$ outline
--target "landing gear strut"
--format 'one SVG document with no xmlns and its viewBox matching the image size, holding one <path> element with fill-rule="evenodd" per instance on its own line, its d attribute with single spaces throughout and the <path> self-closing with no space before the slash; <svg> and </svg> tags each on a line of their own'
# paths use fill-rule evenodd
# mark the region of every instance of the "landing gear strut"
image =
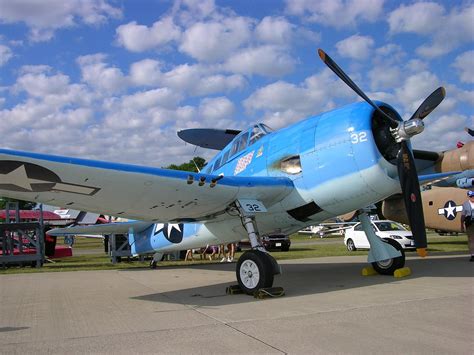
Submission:
<svg viewBox="0 0 474 355">
<path fill-rule="evenodd" d="M 380 274 L 385 275 L 393 275 L 396 270 L 404 267 L 405 263 L 405 254 L 403 249 L 401 245 L 397 242 L 395 240 L 386 238 L 387 239 L 383 239 L 384 242 L 389 244 L 401 253 L 401 256 L 384 260 L 373 262 L 372 263 L 373 268 Z"/>
<path fill-rule="evenodd" d="M 158 252 L 154 254 L 152 260 L 150 262 L 149 267 L 152 269 L 156 269 L 157 267 L 157 262 L 162 260 L 163 256 L 163 253 L 158 253 Z"/>
<path fill-rule="evenodd" d="M 382 239 L 376 235 L 372 227 L 372 225 L 367 213 L 364 212 L 358 215 L 364 231 L 365 232 L 370 245 L 370 249 L 368 257 L 368 261 L 372 264 L 373 268 L 380 274 L 385 275 L 393 275 L 396 270 L 404 267 L 405 261 L 405 254 L 400 244 L 392 239 Z"/>
<path fill-rule="evenodd" d="M 246 294 L 253 294 L 260 289 L 271 287 L 273 284 L 274 275 L 281 273 L 279 265 L 276 261 L 267 251 L 261 243 L 254 216 L 246 214 L 238 202 L 236 204 L 239 211 L 242 223 L 246 230 L 253 250 L 247 251 L 239 258 L 236 269 L 236 275 L 239 286 Z"/>
</svg>

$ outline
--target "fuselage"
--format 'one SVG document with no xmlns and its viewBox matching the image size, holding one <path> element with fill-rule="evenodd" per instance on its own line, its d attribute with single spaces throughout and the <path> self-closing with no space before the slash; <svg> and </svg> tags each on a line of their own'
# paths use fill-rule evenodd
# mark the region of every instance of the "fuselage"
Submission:
<svg viewBox="0 0 474 355">
<path fill-rule="evenodd" d="M 444 231 L 457 232 L 462 232 L 461 227 L 462 204 L 467 200 L 466 190 L 453 187 L 440 187 L 442 188 L 433 187 L 433 188 L 422 192 L 422 196 L 425 224 L 427 228 Z M 383 202 L 382 212 L 385 217 L 403 223 L 408 224 L 408 219 L 402 197 L 395 196 Z"/>
<path fill-rule="evenodd" d="M 261 124 L 240 133 L 235 139 L 210 161 L 202 172 L 208 174 L 230 176 L 281 176 L 292 179 L 294 190 L 281 201 L 270 206 L 265 206 L 269 212 L 256 214 L 256 220 L 260 234 L 283 233 L 292 233 L 302 228 L 371 204 L 400 191 L 396 166 L 388 161 L 379 150 L 380 145 L 373 133 L 373 108 L 364 102 L 360 102 L 305 119 L 273 133 Z M 147 248 L 162 251 L 193 248 L 209 244 L 218 244 L 237 241 L 247 236 L 238 216 L 225 214 L 207 222 L 183 224 L 183 240 L 179 243 L 170 243 L 162 238 L 151 238 L 139 249 L 143 251 Z M 137 237 L 134 242 L 139 247 Z M 390 109 L 388 105 L 378 103 Z"/>
</svg>

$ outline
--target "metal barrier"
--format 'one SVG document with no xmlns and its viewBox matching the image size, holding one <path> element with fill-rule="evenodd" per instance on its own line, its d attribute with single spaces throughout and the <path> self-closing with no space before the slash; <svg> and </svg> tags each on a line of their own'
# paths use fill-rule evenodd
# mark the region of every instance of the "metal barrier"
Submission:
<svg viewBox="0 0 474 355">
<path fill-rule="evenodd" d="M 24 223 L 20 222 L 20 215 L 18 202 L 8 202 L 6 206 L 6 223 L 0 223 L 0 266 L 4 268 L 13 265 L 21 265 L 19 266 L 29 265 L 33 267 L 41 267 L 44 261 L 44 231 L 42 217 L 39 222 L 28 222 Z M 15 216 L 15 222 L 11 222 L 10 211 L 12 206 L 14 206 Z"/>
</svg>

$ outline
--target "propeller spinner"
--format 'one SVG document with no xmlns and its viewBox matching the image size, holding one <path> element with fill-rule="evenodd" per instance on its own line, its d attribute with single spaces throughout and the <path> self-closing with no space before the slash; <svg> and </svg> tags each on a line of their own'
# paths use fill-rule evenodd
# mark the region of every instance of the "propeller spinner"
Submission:
<svg viewBox="0 0 474 355">
<path fill-rule="evenodd" d="M 400 146 L 396 160 L 401 188 L 409 220 L 418 254 L 423 257 L 426 256 L 427 241 L 419 183 L 413 156 L 408 146 L 408 140 L 413 136 L 422 132 L 424 128 L 423 119 L 433 111 L 444 99 L 446 92 L 444 88 L 440 87 L 427 97 L 411 117 L 409 120 L 400 122 L 389 116 L 378 107 L 323 50 L 319 48 L 318 53 L 323 62 L 343 81 L 378 112 L 383 120 L 387 122 L 390 127 L 390 131 L 396 141 Z"/>
</svg>

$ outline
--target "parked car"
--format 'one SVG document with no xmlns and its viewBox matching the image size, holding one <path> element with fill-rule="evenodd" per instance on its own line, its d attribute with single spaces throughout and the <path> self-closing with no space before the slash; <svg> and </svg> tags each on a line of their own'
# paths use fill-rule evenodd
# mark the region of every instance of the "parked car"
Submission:
<svg viewBox="0 0 474 355">
<path fill-rule="evenodd" d="M 274 249 L 279 249 L 282 251 L 288 251 L 291 245 L 291 241 L 288 235 L 282 234 L 274 234 L 270 235 L 262 236 L 262 242 L 265 248 L 269 250 Z M 250 247 L 250 243 L 247 239 L 238 243 L 238 248 L 244 249 Z"/>
<path fill-rule="evenodd" d="M 415 247 L 412 232 L 407 230 L 404 226 L 396 222 L 388 220 L 382 220 L 378 221 L 372 221 L 372 226 L 376 235 L 383 239 L 387 238 L 395 240 L 401 245 L 403 249 L 414 249 Z M 349 251 L 354 251 L 358 249 L 371 249 L 366 235 L 360 222 L 351 228 L 347 229 L 345 234 L 344 243 Z"/>
</svg>

